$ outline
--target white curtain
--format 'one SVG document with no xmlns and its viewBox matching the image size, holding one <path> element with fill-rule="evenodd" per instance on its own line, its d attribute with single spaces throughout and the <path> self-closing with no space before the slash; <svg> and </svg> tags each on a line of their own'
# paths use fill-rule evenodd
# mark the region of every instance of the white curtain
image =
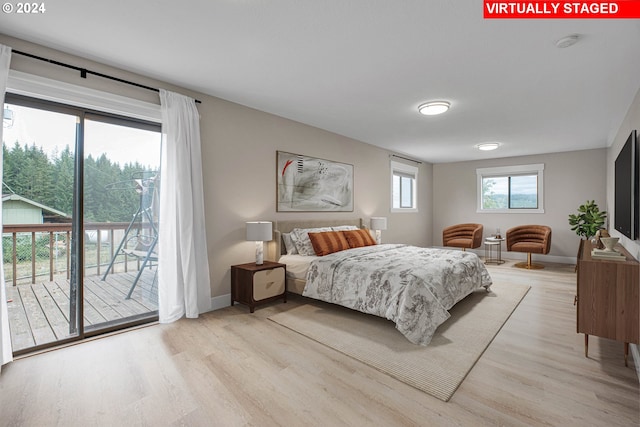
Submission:
<svg viewBox="0 0 640 427">
<path fill-rule="evenodd" d="M 160 89 L 163 136 L 163 156 L 160 187 L 158 284 L 159 296 L 159 322 L 164 323 L 172 322 L 182 317 L 195 318 L 202 312 L 210 310 L 211 304 L 210 282 L 205 229 L 203 186 L 199 114 L 193 99 L 179 94 Z"/>
<path fill-rule="evenodd" d="M 12 361 L 12 350 L 8 316 L 7 297 L 3 263 L 0 263 L 0 371 L 2 365 Z M 0 44 L 0 105 L 2 108 L 4 119 L 4 102 L 9 69 L 11 56 L 11 48 Z M 3 170 L 3 165 L 2 152 L 0 152 L 0 179 L 2 178 Z M 0 200 L 0 224 L 2 224 L 2 204 Z M 2 136 L 3 128 L 0 128 L 0 141 L 2 141 Z M 2 253 L 2 242 L 0 239 L 0 253 Z"/>
</svg>

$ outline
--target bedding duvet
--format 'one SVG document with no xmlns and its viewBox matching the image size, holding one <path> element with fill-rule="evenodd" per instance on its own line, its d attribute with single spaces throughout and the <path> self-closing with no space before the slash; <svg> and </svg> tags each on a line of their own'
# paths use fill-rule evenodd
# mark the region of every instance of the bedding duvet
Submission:
<svg viewBox="0 0 640 427">
<path fill-rule="evenodd" d="M 428 345 L 437 327 L 449 318 L 448 310 L 470 293 L 483 287 L 489 289 L 492 283 L 491 278 L 484 264 L 475 253 L 462 251 L 419 247 L 394 244 L 383 244 L 340 251 L 312 260 L 307 276 L 303 296 L 341 305 L 366 313 L 386 318 L 394 322 L 397 328 L 410 342 L 421 345 Z"/>
</svg>

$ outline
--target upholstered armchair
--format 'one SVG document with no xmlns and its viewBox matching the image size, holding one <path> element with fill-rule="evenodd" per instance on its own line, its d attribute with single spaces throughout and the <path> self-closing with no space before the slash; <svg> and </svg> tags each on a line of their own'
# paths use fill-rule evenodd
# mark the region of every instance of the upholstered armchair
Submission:
<svg viewBox="0 0 640 427">
<path fill-rule="evenodd" d="M 460 224 L 450 226 L 443 229 L 443 246 L 450 247 L 457 247 L 466 250 L 467 248 L 472 249 L 480 247 L 482 243 L 483 231 L 483 224 L 468 223 Z"/>
<path fill-rule="evenodd" d="M 506 241 L 507 251 L 522 252 L 527 253 L 527 262 L 515 263 L 516 267 L 528 269 L 541 269 L 545 267 L 541 264 L 531 263 L 532 253 L 541 254 L 546 254 L 550 251 L 551 239 L 551 228 L 543 225 L 521 225 L 507 230 L 506 237 Z"/>
</svg>

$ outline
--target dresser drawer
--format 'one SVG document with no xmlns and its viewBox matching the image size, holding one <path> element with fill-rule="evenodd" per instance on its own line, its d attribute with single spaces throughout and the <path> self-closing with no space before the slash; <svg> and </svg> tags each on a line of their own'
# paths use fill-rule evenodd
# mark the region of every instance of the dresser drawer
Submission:
<svg viewBox="0 0 640 427">
<path fill-rule="evenodd" d="M 253 298 L 257 301 L 283 294 L 285 291 L 285 269 L 280 267 L 269 270 L 266 270 L 255 272 L 253 280 Z"/>
<path fill-rule="evenodd" d="M 257 304 L 264 304 L 281 298 L 286 303 L 286 264 L 264 261 L 264 263 L 259 265 L 252 263 L 231 266 L 231 305 L 238 302 L 248 305 L 252 314 Z"/>
</svg>

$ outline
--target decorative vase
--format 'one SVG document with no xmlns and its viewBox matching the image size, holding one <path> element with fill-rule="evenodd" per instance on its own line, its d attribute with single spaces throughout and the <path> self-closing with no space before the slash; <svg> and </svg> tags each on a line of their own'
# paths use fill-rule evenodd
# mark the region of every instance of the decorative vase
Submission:
<svg viewBox="0 0 640 427">
<path fill-rule="evenodd" d="M 602 243 L 603 243 L 605 247 L 605 251 L 610 252 L 614 251 L 614 246 L 618 243 L 619 239 L 618 237 L 601 237 L 600 239 Z"/>
</svg>

